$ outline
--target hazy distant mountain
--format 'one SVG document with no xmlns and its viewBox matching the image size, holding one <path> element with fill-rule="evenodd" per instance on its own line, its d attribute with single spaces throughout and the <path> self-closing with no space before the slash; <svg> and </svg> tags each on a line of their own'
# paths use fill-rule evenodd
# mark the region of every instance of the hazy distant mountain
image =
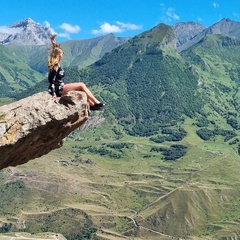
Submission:
<svg viewBox="0 0 240 240">
<path fill-rule="evenodd" d="M 186 42 L 184 43 L 186 44 L 181 45 L 178 50 L 180 52 L 188 48 L 197 43 L 207 35 L 210 34 L 217 34 L 230 37 L 233 38 L 240 39 L 240 22 L 233 21 L 229 19 L 225 18 L 223 19 L 209 27 L 204 29 L 203 31 L 198 34 L 193 38 Z"/>
<path fill-rule="evenodd" d="M 108 35 L 90 39 L 78 40 L 72 40 L 61 42 L 61 46 L 64 50 L 64 58 L 62 64 L 66 67 L 76 67 L 80 68 L 85 67 L 93 63 L 98 60 L 108 52 L 126 42 L 129 38 L 121 38 L 117 37 L 112 34 Z M 50 43 L 49 38 L 47 44 L 43 45 L 23 45 L 9 44 L 4 46 L 10 50 L 10 52 L 17 56 L 21 59 L 33 69 L 42 73 L 47 73 L 47 60 L 50 49 Z"/>
<path fill-rule="evenodd" d="M 219 34 L 233 38 L 235 38 L 240 39 L 240 22 L 234 21 L 227 18 L 225 18 L 220 21 L 216 23 L 207 29 L 206 30 L 207 33 L 210 34 Z"/>
<path fill-rule="evenodd" d="M 173 26 L 174 32 L 177 38 L 177 44 L 176 46 L 178 47 L 182 45 L 190 40 L 205 29 L 205 27 L 198 23 L 192 22 L 180 22 L 182 23 L 178 23 L 174 25 Z"/>
</svg>

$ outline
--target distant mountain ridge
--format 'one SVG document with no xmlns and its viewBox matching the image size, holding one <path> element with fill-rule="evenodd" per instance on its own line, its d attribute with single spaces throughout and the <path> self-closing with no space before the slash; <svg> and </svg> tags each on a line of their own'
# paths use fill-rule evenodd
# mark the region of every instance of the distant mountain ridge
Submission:
<svg viewBox="0 0 240 240">
<path fill-rule="evenodd" d="M 126 42 L 129 38 L 118 38 L 112 34 L 104 36 L 90 39 L 80 40 L 70 40 L 65 42 L 61 42 L 61 46 L 64 50 L 65 54 L 62 64 L 66 67 L 76 67 L 81 68 L 89 65 L 100 59 L 104 54 L 108 52 Z M 19 57 L 33 69 L 37 71 L 42 73 L 46 73 L 47 69 L 47 59 L 50 49 L 50 42 L 48 38 L 47 44 L 41 45 L 20 45 L 12 44 L 4 45 L 11 52 Z"/>
<path fill-rule="evenodd" d="M 207 35 L 212 34 L 217 34 L 230 37 L 233 38 L 240 39 L 240 22 L 234 21 L 231 20 L 227 18 L 223 18 L 223 19 L 209 27 L 204 29 L 199 33 L 192 38 L 185 42 L 183 45 L 179 46 L 178 51 L 179 52 L 180 52 L 187 49 L 197 43 Z"/>
<path fill-rule="evenodd" d="M 199 23 L 191 21 L 187 22 L 180 22 L 173 25 L 172 26 L 175 35 L 177 39 L 176 44 L 177 48 L 183 45 L 188 42 L 196 43 L 196 41 L 202 37 L 207 34 L 220 34 L 231 37 L 240 38 L 240 32 L 239 27 L 240 23 L 236 21 L 233 21 L 227 18 L 223 18 L 223 19 L 209 27 L 205 27 Z M 40 24 L 35 22 L 30 18 L 26 18 L 28 19 L 18 21 L 8 27 L 16 31 L 8 35 L 7 33 L 0 32 L 0 42 L 4 45 L 10 44 L 23 45 L 49 45 L 49 38 L 52 34 L 51 28 L 44 27 Z M 119 45 L 125 42 L 125 39 L 131 39 L 118 37 Z M 85 39 L 86 41 L 91 39 Z"/>
<path fill-rule="evenodd" d="M 31 19 L 29 18 L 13 24 L 10 27 L 18 31 L 17 32 L 8 36 L 4 33 L 0 33 L 0 38 L 3 45 L 1 46 L 8 48 L 10 56 L 8 58 L 18 57 L 18 61 L 22 60 L 24 64 L 28 65 L 38 76 L 38 80 L 34 80 L 34 82 L 42 81 L 47 71 L 46 61 L 50 47 L 50 43 L 49 39 L 51 32 L 49 28 L 45 28 L 38 23 L 36 23 Z M 207 28 L 198 23 L 192 22 L 183 22 L 170 26 L 173 30 L 166 35 L 162 32 L 165 27 L 161 28 L 162 23 L 147 31 L 134 37 L 134 39 L 140 38 L 144 36 L 146 45 L 147 44 L 154 41 L 157 45 L 161 40 L 160 48 L 164 49 L 170 47 L 180 52 L 187 49 L 201 41 L 207 34 L 218 34 L 235 38 L 239 38 L 240 34 L 240 23 L 226 19 L 222 19 L 222 20 Z M 110 52 L 114 49 L 124 44 L 132 38 L 130 38 L 125 38 L 117 37 L 112 34 L 90 39 L 78 40 L 72 40 L 61 42 L 61 46 L 64 48 L 65 56 L 62 64 L 66 67 L 75 67 L 79 69 L 90 65 L 102 58 L 105 54 Z M 5 89 L 10 89 L 8 85 L 10 77 L 5 70 L 7 66 L 4 64 L 1 71 L 2 77 L 4 80 L 2 85 L 7 84 Z M 19 79 L 21 83 L 25 82 L 20 88 L 15 84 L 11 86 L 12 91 L 15 92 L 15 86 L 19 89 L 23 89 L 23 85 L 27 88 L 32 86 L 32 80 L 30 84 L 27 79 Z M 8 95 L 9 91 L 2 93 Z M 43 76 L 39 78 L 39 73 Z M 155 39 L 151 39 L 153 35 Z M 164 39 L 160 39 L 162 35 Z M 4 62 L 4 57 L 1 61 Z"/>
<path fill-rule="evenodd" d="M 113 111 L 116 118 L 130 135 L 141 136 L 148 136 L 157 133 L 160 127 L 170 122 L 179 120 L 182 114 L 191 115 L 195 112 L 200 111 L 202 102 L 198 92 L 197 79 L 188 64 L 179 57 L 174 48 L 176 44 L 176 38 L 172 27 L 161 23 L 152 29 L 132 38 L 128 42 L 113 50 L 88 68 L 86 75 L 79 74 L 88 80 L 91 85 L 96 85 L 101 84 L 110 88 L 109 93 L 114 93 L 119 97 L 109 100 L 115 107 Z"/>
<path fill-rule="evenodd" d="M 52 34 L 51 28 L 44 27 L 40 24 L 35 22 L 30 18 L 26 18 L 28 19 L 18 21 L 8 27 L 13 30 L 11 34 L 3 33 L 0 32 L 0 43 L 4 45 L 11 44 L 24 46 L 23 45 L 31 46 L 34 45 L 49 45 L 49 38 Z M 173 26 L 174 31 L 178 39 L 177 43 L 177 47 L 183 44 L 195 36 L 205 28 L 200 24 L 192 22 L 184 22 L 182 23 L 178 23 Z M 120 44 L 127 38 L 122 38 L 118 38 Z M 87 39 L 83 41 L 87 41 L 91 39 Z M 69 40 L 72 41 L 79 41 L 77 40 Z"/>
<path fill-rule="evenodd" d="M 26 18 L 28 19 L 21 20 L 9 26 L 10 29 L 12 29 L 12 33 L 0 32 L 0 44 L 6 45 L 10 44 L 13 45 L 24 46 L 45 45 L 49 45 L 50 43 L 49 39 L 52 34 L 53 34 L 52 30 L 48 27 L 43 27 L 40 23 L 36 23 L 35 21 L 30 18 Z M 117 38 L 113 41 L 117 41 L 119 45 L 120 45 L 126 41 L 130 37 L 115 37 Z M 71 41 L 90 41 L 95 38 L 91 38 L 93 39 L 75 40 L 68 40 Z M 108 36 L 114 36 L 113 34 L 105 35 Z M 102 36 L 99 38 L 103 38 L 106 36 Z M 69 41 L 64 41 L 67 42 Z"/>
</svg>

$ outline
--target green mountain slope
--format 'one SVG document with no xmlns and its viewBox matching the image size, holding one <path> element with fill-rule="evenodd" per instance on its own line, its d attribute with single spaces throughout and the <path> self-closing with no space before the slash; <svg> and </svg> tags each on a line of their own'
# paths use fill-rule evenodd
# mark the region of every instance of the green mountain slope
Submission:
<svg viewBox="0 0 240 240">
<path fill-rule="evenodd" d="M 26 89 L 31 87 L 35 84 L 43 79 L 43 75 L 38 72 L 33 70 L 25 63 L 20 60 L 17 56 L 12 54 L 5 46 L 0 45 L 0 75 L 1 95 L 2 97 L 7 96 L 12 96 L 12 97 L 16 95 L 20 92 Z"/>
<path fill-rule="evenodd" d="M 65 55 L 64 57 L 65 65 L 69 67 L 74 67 L 83 68 L 94 63 L 96 61 L 102 58 L 105 54 L 109 52 L 113 49 L 125 43 L 128 39 L 129 38 L 120 38 L 116 37 L 112 34 L 108 34 L 108 35 L 96 38 L 84 40 L 73 40 L 65 42 L 64 41 L 61 45 L 64 50 Z"/>
<path fill-rule="evenodd" d="M 160 24 L 151 31 L 142 34 L 130 40 L 125 44 L 115 49 L 91 66 L 81 74 L 81 78 L 93 85 L 101 84 L 105 90 L 101 95 L 105 100 L 110 103 L 110 110 L 118 122 L 122 125 L 128 133 L 133 135 L 148 136 L 157 133 L 161 126 L 168 125 L 175 125 L 176 121 L 180 121 L 183 114 L 190 116 L 195 112 L 200 111 L 202 104 L 198 94 L 197 80 L 188 64 L 176 53 L 173 47 L 175 38 L 172 29 L 164 24 Z"/>
<path fill-rule="evenodd" d="M 239 40 L 219 35 L 208 35 L 198 43 L 179 55 L 171 46 L 174 39 L 171 29 L 164 25 L 160 25 L 155 28 L 132 39 L 122 46 L 115 49 L 91 66 L 80 72 L 79 76 L 90 84 L 102 86 L 101 97 L 111 105 L 107 110 L 124 129 L 128 134 L 136 136 L 148 136 L 156 134 L 162 134 L 162 127 L 179 127 L 186 117 L 191 117 L 199 128 L 196 133 L 205 140 L 219 136 L 224 137 L 226 142 L 231 139 L 237 144 L 238 140 L 233 138 L 238 135 L 239 125 L 239 116 L 238 111 L 240 102 L 239 95 L 239 69 L 237 65 L 239 61 Z M 156 42 L 157 38 L 162 42 Z"/>
<path fill-rule="evenodd" d="M 10 52 L 19 57 L 19 59 L 25 63 L 33 69 L 43 74 L 46 74 L 47 70 L 47 62 L 48 54 L 50 50 L 50 46 L 44 45 L 22 45 L 8 44 L 10 45 L 5 45 L 6 48 L 8 48 Z"/>
<path fill-rule="evenodd" d="M 200 123 L 199 124 L 203 129 L 208 130 L 209 137 L 214 136 L 214 133 L 220 132 L 218 128 L 233 131 L 231 136 L 238 135 L 239 125 L 239 109 L 240 105 L 239 90 L 239 68 L 238 63 L 240 59 L 239 57 L 240 47 L 240 41 L 219 35 L 211 35 L 205 37 L 200 43 L 187 50 L 182 53 L 182 56 L 192 65 L 196 72 L 200 88 L 199 90 L 202 94 L 202 98 L 205 99 L 205 104 L 201 115 L 198 119 Z"/>
</svg>

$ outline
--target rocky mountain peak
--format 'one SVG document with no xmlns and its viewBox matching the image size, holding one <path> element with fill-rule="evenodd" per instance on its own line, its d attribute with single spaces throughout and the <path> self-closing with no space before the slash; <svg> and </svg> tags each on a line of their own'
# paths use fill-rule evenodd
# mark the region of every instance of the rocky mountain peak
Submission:
<svg viewBox="0 0 240 240">
<path fill-rule="evenodd" d="M 12 28 L 22 28 L 27 27 L 33 25 L 33 26 L 36 25 L 41 25 L 39 24 L 34 22 L 31 18 L 27 18 L 27 19 L 19 21 L 15 23 L 10 26 Z"/>
<path fill-rule="evenodd" d="M 238 22 L 231 20 L 227 18 L 223 18 L 218 22 L 213 25 L 209 28 L 207 33 L 215 34 L 219 34 L 230 37 L 234 37 L 238 39 L 240 39 L 240 22 Z"/>
<path fill-rule="evenodd" d="M 187 42 L 193 38 L 198 34 L 204 30 L 205 28 L 204 26 L 198 23 L 190 21 L 191 22 L 186 22 L 178 23 L 174 25 L 173 26 L 174 32 L 178 40 L 177 43 L 177 47 L 181 46 L 182 45 Z"/>
<path fill-rule="evenodd" d="M 11 29 L 11 33 L 7 34 L 5 33 L 3 36 L 0 32 L 0 37 L 2 44 L 7 44 L 28 45 L 44 45 L 49 43 L 49 38 L 52 34 L 51 29 L 49 28 L 44 28 L 41 24 L 34 22 L 31 18 L 27 18 L 27 19 L 17 22 L 8 27 Z"/>
</svg>

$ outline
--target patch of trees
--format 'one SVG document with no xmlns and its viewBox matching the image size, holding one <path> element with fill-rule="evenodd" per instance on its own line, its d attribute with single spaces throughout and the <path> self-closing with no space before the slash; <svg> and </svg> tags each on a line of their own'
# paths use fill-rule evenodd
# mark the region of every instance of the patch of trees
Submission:
<svg viewBox="0 0 240 240">
<path fill-rule="evenodd" d="M 220 128 L 216 128 L 212 130 L 208 128 L 202 128 L 196 131 L 196 132 L 198 136 L 202 139 L 207 141 L 208 140 L 212 139 L 217 136 L 221 136 L 224 137 L 224 141 L 226 142 L 230 140 L 231 139 L 236 136 L 236 133 L 234 131 L 221 129 Z"/>
<path fill-rule="evenodd" d="M 17 180 L 15 181 L 9 182 L 5 184 L 0 187 L 0 192 L 4 193 L 7 192 L 8 192 L 8 193 L 13 191 L 13 192 L 17 193 L 15 192 L 24 191 L 25 189 L 25 183 L 21 180 Z"/>
<path fill-rule="evenodd" d="M 123 154 L 123 152 L 110 150 L 105 147 L 90 147 L 89 146 L 88 151 L 95 154 L 99 154 L 99 155 L 103 156 L 107 155 L 108 156 L 115 159 L 119 159 L 122 158 Z"/>
<path fill-rule="evenodd" d="M 110 158 L 119 159 L 123 157 L 125 153 L 124 154 L 124 149 L 129 149 L 134 145 L 131 143 L 113 143 L 109 144 L 101 144 L 103 145 L 99 147 L 95 146 L 86 146 L 78 147 L 77 150 L 79 153 L 83 153 L 85 151 L 103 156 L 109 156 Z"/>
<path fill-rule="evenodd" d="M 174 121 L 181 121 L 182 114 L 192 117 L 194 113 L 200 110 L 202 103 L 198 97 L 196 91 L 197 83 L 190 71 L 185 68 L 182 63 L 178 62 L 174 58 L 168 57 L 161 59 L 154 55 L 148 55 L 143 57 L 143 61 L 135 64 L 129 73 L 128 78 L 131 79 L 131 84 L 128 85 L 128 89 L 129 99 L 131 103 L 135 103 L 130 107 L 132 113 L 135 117 L 135 125 L 128 131 L 132 135 L 149 136 L 157 133 L 162 125 Z"/>
<path fill-rule="evenodd" d="M 216 81 L 215 80 L 214 84 L 220 91 L 224 93 L 228 93 L 228 95 L 231 91 L 231 88 L 223 84 Z"/>
<path fill-rule="evenodd" d="M 80 231 L 77 233 L 73 234 L 69 234 L 68 239 L 71 240 L 87 240 L 85 239 L 91 240 L 95 239 L 96 234 L 97 230 L 97 228 L 87 225 L 89 224 L 84 224 L 84 228 L 83 226 Z"/>
<path fill-rule="evenodd" d="M 239 143 L 239 139 L 237 138 L 232 141 L 228 143 L 230 144 L 228 145 L 233 145 Z"/>
<path fill-rule="evenodd" d="M 237 120 L 233 118 L 228 118 L 227 120 L 227 124 L 228 124 L 234 128 L 234 129 L 239 130 L 239 124 Z"/>
<path fill-rule="evenodd" d="M 214 126 L 215 122 L 211 120 L 209 120 L 205 117 L 199 117 L 198 119 L 197 117 L 196 126 L 201 127 L 207 127 L 210 125 L 208 124 L 213 124 Z"/>
<path fill-rule="evenodd" d="M 196 131 L 196 132 L 199 137 L 204 140 L 208 140 L 213 137 L 213 132 L 207 128 L 202 128 Z"/>
<path fill-rule="evenodd" d="M 157 143 L 161 143 L 167 141 L 181 141 L 187 134 L 187 133 L 183 128 L 175 129 L 164 128 L 161 132 L 163 134 L 151 137 L 150 136 L 150 140 Z"/>
<path fill-rule="evenodd" d="M 146 54 L 149 55 L 157 55 L 163 59 L 163 54 L 161 49 L 157 47 L 159 46 L 156 44 L 154 44 L 150 46 L 146 49 Z"/>
<path fill-rule="evenodd" d="M 11 223 L 7 224 L 9 223 L 4 223 L 0 228 L 0 233 L 6 233 L 10 231 L 12 226 L 12 224 Z"/>
<path fill-rule="evenodd" d="M 116 149 L 131 148 L 133 145 L 133 143 L 113 143 L 111 144 L 106 144 L 106 146 L 112 148 L 112 149 Z"/>
<path fill-rule="evenodd" d="M 176 160 L 184 156 L 187 152 L 187 146 L 183 145 L 176 144 L 172 145 L 168 148 L 164 147 L 152 147 L 150 151 L 153 152 L 161 152 L 163 155 L 163 159 L 166 160 Z"/>
</svg>

